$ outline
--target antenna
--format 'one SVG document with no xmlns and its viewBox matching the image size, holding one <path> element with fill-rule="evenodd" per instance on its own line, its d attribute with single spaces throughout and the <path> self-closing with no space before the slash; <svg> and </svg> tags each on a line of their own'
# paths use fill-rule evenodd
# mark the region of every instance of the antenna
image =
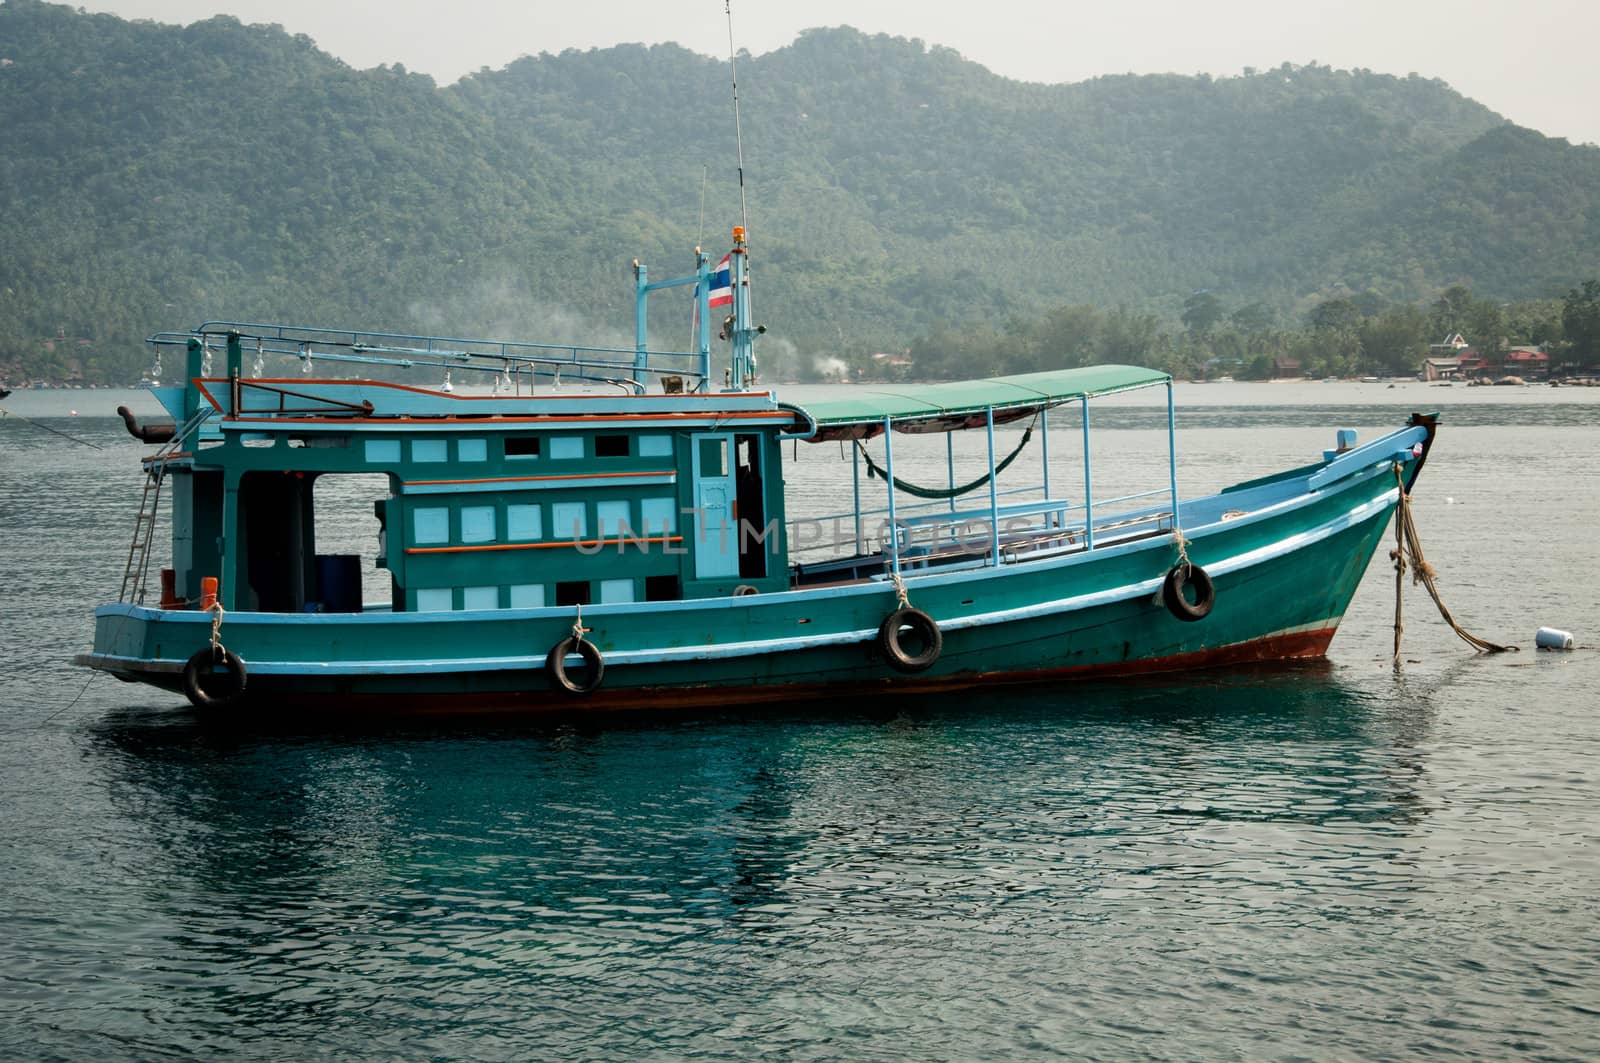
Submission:
<svg viewBox="0 0 1600 1063">
<path fill-rule="evenodd" d="M 700 212 L 700 223 L 697 241 L 697 248 L 704 245 L 704 231 L 706 196 L 709 173 L 709 165 L 703 167 Z"/>
<path fill-rule="evenodd" d="M 746 252 L 739 256 L 739 265 L 734 268 L 735 306 L 740 328 L 745 336 L 743 350 L 753 377 L 755 362 L 749 331 L 753 315 L 750 297 L 750 280 L 748 246 L 749 226 L 743 163 L 742 134 L 737 83 L 736 58 L 731 12 L 731 0 L 725 0 L 725 11 L 728 25 L 731 81 L 734 110 L 741 219 L 741 226 L 735 231 L 736 247 Z M 737 353 L 741 345 L 736 342 L 734 346 Z"/>
<path fill-rule="evenodd" d="M 738 178 L 741 206 L 741 222 L 746 232 L 749 233 L 748 216 L 745 193 L 744 171 L 742 149 L 742 132 L 740 120 L 737 84 L 736 59 L 731 13 L 731 0 L 725 0 L 725 9 L 728 26 L 730 57 L 730 70 L 734 110 L 738 172 Z"/>
</svg>

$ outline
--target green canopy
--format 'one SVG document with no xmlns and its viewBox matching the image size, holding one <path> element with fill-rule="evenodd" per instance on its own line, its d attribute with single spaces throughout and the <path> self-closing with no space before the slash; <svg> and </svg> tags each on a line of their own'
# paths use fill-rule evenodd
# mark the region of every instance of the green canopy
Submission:
<svg viewBox="0 0 1600 1063">
<path fill-rule="evenodd" d="M 938 432 L 983 426 L 991 409 L 997 423 L 1018 419 L 1062 402 L 1167 383 L 1171 378 L 1166 372 L 1140 367 L 1120 365 L 1095 366 L 926 385 L 888 385 L 848 388 L 841 397 L 802 404 L 781 404 L 796 413 L 796 433 L 806 433 L 814 423 L 816 433 L 805 437 L 812 441 L 870 437 L 880 433 L 886 417 L 898 432 Z"/>
</svg>

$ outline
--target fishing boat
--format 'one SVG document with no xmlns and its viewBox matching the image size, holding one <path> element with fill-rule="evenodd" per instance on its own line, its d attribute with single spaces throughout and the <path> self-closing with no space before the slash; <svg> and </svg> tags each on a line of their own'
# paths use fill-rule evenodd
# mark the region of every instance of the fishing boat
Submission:
<svg viewBox="0 0 1600 1063">
<path fill-rule="evenodd" d="M 1324 655 L 1401 496 L 1414 482 L 1435 437 L 1436 417 L 1422 414 L 1363 445 L 1347 430 L 1303 465 L 1200 497 L 1181 497 L 1172 378 L 1150 367 L 1107 365 L 945 383 L 839 387 L 817 401 L 789 401 L 757 380 L 744 231 L 719 264 L 697 249 L 692 273 L 657 283 L 635 262 L 636 342 L 632 349 L 582 348 L 223 322 L 150 339 L 183 350 L 184 384 L 156 390 L 173 424 L 128 427 L 143 443 L 144 493 L 118 600 L 95 609 L 94 646 L 77 663 L 175 692 L 207 710 L 595 710 L 737 705 L 1135 675 Z M 1166 476 L 1149 491 L 1106 489 L 1089 461 L 1096 401 L 1138 389 L 1165 389 Z M 691 351 L 658 351 L 648 344 L 649 296 L 692 284 L 696 327 Z M 784 488 L 788 463 L 835 461 L 842 514 L 793 513 Z M 319 525 L 367 520 L 388 594 L 363 601 L 361 555 L 316 553 Z M 915 484 L 895 474 L 896 455 L 943 433 L 950 458 L 943 484 Z M 354 513 L 328 513 L 327 482 L 360 475 L 383 486 Z M 952 438 L 982 438 L 986 461 L 976 478 L 957 477 Z M 831 553 L 802 548 L 801 523 L 827 516 L 838 530 Z M 162 504 L 170 511 L 170 563 L 151 565 Z M 712 366 L 712 318 L 725 308 L 726 365 Z M 1030 445 L 1041 449 L 1022 484 L 1012 461 Z M 475 374 L 494 389 L 419 384 Z M 269 373 L 266 359 L 299 365 L 296 375 Z M 160 597 L 147 601 L 154 566 Z"/>
</svg>

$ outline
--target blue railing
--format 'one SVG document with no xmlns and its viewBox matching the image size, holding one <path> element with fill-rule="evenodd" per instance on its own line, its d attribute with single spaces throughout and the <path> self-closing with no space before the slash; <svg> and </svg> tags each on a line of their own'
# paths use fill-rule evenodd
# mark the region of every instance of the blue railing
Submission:
<svg viewBox="0 0 1600 1063">
<path fill-rule="evenodd" d="M 230 336 L 237 336 L 244 355 L 292 357 L 306 364 L 318 360 L 409 369 L 428 368 L 506 378 L 516 386 L 525 375 L 531 382 L 539 377 L 587 380 L 643 391 L 640 375 L 688 377 L 698 382 L 702 372 L 699 354 L 683 351 L 646 351 L 624 348 L 334 329 L 258 322 L 209 321 L 186 333 L 161 332 L 146 340 L 157 347 L 187 346 L 191 339 L 199 338 L 206 352 L 224 352 Z"/>
</svg>

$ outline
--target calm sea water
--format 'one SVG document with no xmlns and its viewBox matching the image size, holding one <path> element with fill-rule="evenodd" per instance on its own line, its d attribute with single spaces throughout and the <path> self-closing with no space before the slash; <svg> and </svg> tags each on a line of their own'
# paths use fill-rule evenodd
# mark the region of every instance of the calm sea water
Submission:
<svg viewBox="0 0 1600 1063">
<path fill-rule="evenodd" d="M 78 446 L 13 417 L 0 422 L 0 1057 L 35 1059 L 287 1058 L 636 1059 L 1320 1058 L 1433 1057 L 1580 1059 L 1600 1057 L 1600 705 L 1600 606 L 1592 543 L 1600 506 L 1600 391 L 1244 384 L 1181 387 L 1184 490 L 1201 490 L 1314 458 L 1347 425 L 1369 438 L 1415 409 L 1443 408 L 1446 425 L 1416 493 L 1416 518 L 1448 603 L 1466 628 L 1524 651 L 1479 658 L 1447 631 L 1419 590 L 1407 595 L 1403 668 L 1390 668 L 1394 577 L 1381 550 L 1325 665 L 873 704 L 812 706 L 657 720 L 329 725 L 269 720 L 230 726 L 197 716 L 179 699 L 69 667 L 90 639 L 92 604 L 115 597 L 139 495 L 136 446 L 108 414 L 126 395 L 91 392 L 13 395 L 6 409 L 105 448 Z M 1121 399 L 1095 411 L 1097 489 L 1164 475 L 1161 409 Z M 795 495 L 837 509 L 848 496 L 848 465 L 828 446 L 803 449 L 789 475 Z M 899 474 L 939 482 L 946 458 L 941 442 L 896 453 Z M 1534 652 L 1539 625 L 1575 631 L 1575 653 Z M 1070 418 L 1056 428 L 1058 475 L 1079 475 Z M 326 532 L 360 547 L 368 530 L 355 518 Z M 982 434 L 969 433 L 957 461 L 981 460 Z"/>
</svg>

